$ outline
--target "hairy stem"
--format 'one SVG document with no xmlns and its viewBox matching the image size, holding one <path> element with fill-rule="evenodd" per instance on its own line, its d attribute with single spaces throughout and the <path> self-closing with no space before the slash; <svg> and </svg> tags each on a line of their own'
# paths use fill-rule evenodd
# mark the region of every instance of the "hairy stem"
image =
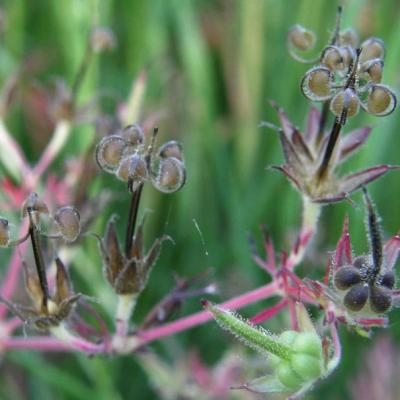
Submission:
<svg viewBox="0 0 400 400">
<path fill-rule="evenodd" d="M 143 182 L 132 194 L 131 199 L 128 221 L 126 232 L 125 243 L 125 255 L 129 260 L 133 242 L 133 236 L 134 236 L 140 200 L 143 187 Z"/>
</svg>

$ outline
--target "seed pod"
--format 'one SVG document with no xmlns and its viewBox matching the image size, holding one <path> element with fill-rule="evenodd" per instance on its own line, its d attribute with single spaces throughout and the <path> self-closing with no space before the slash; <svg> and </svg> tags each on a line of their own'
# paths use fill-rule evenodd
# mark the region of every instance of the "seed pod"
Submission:
<svg viewBox="0 0 400 400">
<path fill-rule="evenodd" d="M 393 272 L 391 271 L 386 271 L 381 277 L 379 281 L 381 285 L 389 289 L 393 289 L 395 282 L 395 276 Z"/>
<path fill-rule="evenodd" d="M 349 46 L 345 46 L 340 48 L 340 52 L 342 56 L 343 60 L 344 66 L 348 68 L 353 61 L 356 57 L 356 52 L 353 47 Z"/>
<path fill-rule="evenodd" d="M 367 103 L 365 107 L 368 113 L 372 114 L 376 116 L 384 116 L 388 115 L 393 112 L 396 106 L 397 102 L 396 96 L 394 94 L 389 88 L 383 85 L 374 85 L 371 90 L 368 99 Z"/>
<path fill-rule="evenodd" d="M 9 233 L 10 227 L 9 229 L 9 224 L 8 220 L 4 218 L 0 218 L 0 247 L 7 247 L 9 242 Z"/>
<path fill-rule="evenodd" d="M 184 165 L 181 161 L 173 157 L 168 157 L 170 158 L 161 159 L 159 165 L 158 171 L 156 176 L 153 180 L 153 185 L 160 191 L 166 193 L 172 193 L 177 191 L 182 188 L 185 182 L 186 178 L 186 173 Z"/>
<path fill-rule="evenodd" d="M 367 61 L 361 65 L 360 70 L 360 75 L 365 77 L 366 79 L 375 83 L 380 83 L 382 78 L 383 68 L 384 65 L 383 60 L 379 59 L 375 59 Z"/>
<path fill-rule="evenodd" d="M 91 33 L 90 38 L 90 44 L 92 51 L 97 52 L 101 52 L 107 50 L 112 50 L 116 45 L 116 41 L 115 36 L 111 29 L 103 27 L 95 27 Z"/>
<path fill-rule="evenodd" d="M 365 305 L 368 298 L 369 290 L 368 286 L 360 283 L 352 287 L 346 294 L 343 300 L 345 306 L 352 311 L 356 312 L 361 310 Z"/>
<path fill-rule="evenodd" d="M 361 45 L 361 52 L 359 60 L 360 64 L 368 60 L 379 58 L 380 59 L 384 59 L 385 54 L 385 50 L 384 43 L 381 39 L 375 37 L 371 37 L 363 42 Z"/>
<path fill-rule="evenodd" d="M 333 113 L 339 118 L 340 118 L 342 114 L 345 107 L 347 108 L 347 117 L 355 116 L 358 112 L 360 103 L 358 98 L 352 89 L 349 88 L 344 90 L 339 91 L 333 98 L 330 104 L 330 108 Z"/>
<path fill-rule="evenodd" d="M 340 290 L 344 290 L 348 289 L 352 286 L 361 282 L 361 275 L 359 270 L 353 266 L 344 266 L 337 271 L 334 276 L 334 284 L 336 288 Z"/>
<path fill-rule="evenodd" d="M 80 216 L 78 211 L 74 207 L 66 206 L 58 209 L 54 217 L 54 219 L 61 234 L 63 238 L 66 242 L 72 242 L 76 240 L 79 235 L 80 231 Z"/>
<path fill-rule="evenodd" d="M 128 144 L 126 140 L 120 136 L 116 135 L 111 135 L 103 138 L 97 146 L 95 154 L 96 160 L 100 168 L 106 171 L 111 173 L 115 171 L 120 163 Z"/>
<path fill-rule="evenodd" d="M 316 40 L 315 34 L 311 31 L 306 29 L 302 26 L 297 24 L 290 29 L 288 35 L 288 41 L 290 45 L 297 49 L 301 51 L 306 51 L 310 50 L 314 47 Z"/>
<path fill-rule="evenodd" d="M 392 299 L 390 290 L 383 287 L 379 287 L 371 284 L 370 291 L 370 307 L 373 312 L 380 314 L 384 313 L 390 309 L 392 303 Z"/>
<path fill-rule="evenodd" d="M 338 70 L 343 70 L 345 66 L 343 56 L 339 48 L 335 46 L 328 46 L 323 50 L 321 58 L 321 63 L 331 70 L 331 71 Z"/>
<path fill-rule="evenodd" d="M 183 162 L 182 146 L 181 144 L 175 141 L 169 141 L 162 145 L 159 149 L 158 153 L 159 157 L 164 158 L 173 157 Z"/>
<path fill-rule="evenodd" d="M 121 133 L 121 137 L 122 137 L 131 145 L 135 146 L 143 143 L 144 141 L 144 133 L 142 129 L 139 125 L 135 124 L 131 125 L 126 126 Z"/>
<path fill-rule="evenodd" d="M 303 78 L 301 84 L 301 88 L 304 96 L 311 100 L 316 101 L 321 101 L 328 100 L 331 96 L 332 73 L 328 68 L 324 67 L 315 67 L 308 71 Z"/>
<path fill-rule="evenodd" d="M 341 47 L 347 45 L 353 47 L 351 48 L 356 48 L 358 43 L 359 43 L 359 39 L 356 31 L 352 28 L 348 28 L 342 31 L 341 31 L 339 35 Z"/>
<path fill-rule="evenodd" d="M 371 261 L 370 257 L 366 255 L 362 255 L 355 258 L 353 262 L 353 266 L 358 269 L 363 273 L 365 271 L 369 270 L 371 267 Z"/>
<path fill-rule="evenodd" d="M 43 200 L 39 198 L 37 194 L 33 192 L 28 197 L 24 203 L 22 207 L 22 217 L 24 218 L 28 216 L 28 211 L 30 211 L 33 219 L 33 221 L 35 224 L 39 223 L 39 218 L 40 214 L 48 214 L 49 212 L 47 205 L 45 204 Z"/>
<path fill-rule="evenodd" d="M 130 190 L 132 191 L 136 190 L 139 185 L 146 179 L 148 178 L 148 171 L 146 161 L 137 152 L 135 154 L 125 157 L 121 162 L 117 171 L 116 172 L 116 176 L 122 181 L 130 183 Z"/>
</svg>

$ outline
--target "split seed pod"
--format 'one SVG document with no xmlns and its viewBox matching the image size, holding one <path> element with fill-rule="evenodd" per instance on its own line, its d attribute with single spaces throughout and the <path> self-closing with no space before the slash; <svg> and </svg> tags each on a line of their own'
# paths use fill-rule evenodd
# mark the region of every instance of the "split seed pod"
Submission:
<svg viewBox="0 0 400 400">
<path fill-rule="evenodd" d="M 302 26 L 297 24 L 291 28 L 288 34 L 288 40 L 289 44 L 298 50 L 302 51 L 306 51 L 310 50 L 314 47 L 316 40 L 315 34 L 312 31 L 308 30 Z"/>
<path fill-rule="evenodd" d="M 63 238 L 66 242 L 72 242 L 76 240 L 79 235 L 80 231 L 80 216 L 78 211 L 74 207 L 66 206 L 58 209 L 54 217 L 54 219 L 61 234 Z"/>
<path fill-rule="evenodd" d="M 97 146 L 95 154 L 96 160 L 99 166 L 104 170 L 111 173 L 117 169 L 120 162 L 123 157 L 125 149 L 127 148 L 127 141 L 120 136 L 116 135 L 111 135 L 103 138 Z"/>
</svg>

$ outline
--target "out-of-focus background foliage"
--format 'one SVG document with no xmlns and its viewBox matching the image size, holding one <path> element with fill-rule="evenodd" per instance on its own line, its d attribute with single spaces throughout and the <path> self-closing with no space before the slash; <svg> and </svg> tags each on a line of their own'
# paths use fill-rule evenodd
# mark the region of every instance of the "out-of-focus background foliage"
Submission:
<svg viewBox="0 0 400 400">
<path fill-rule="evenodd" d="M 152 209 L 147 232 L 148 239 L 165 232 L 174 238 L 175 246 L 165 246 L 135 316 L 137 320 L 172 287 L 174 273 L 190 277 L 210 267 L 214 268 L 211 279 L 217 282 L 221 292 L 215 299 L 226 299 L 265 282 L 265 276 L 251 261 L 246 234 L 253 231 L 259 243 L 258 225 L 266 223 L 277 248 L 288 248 L 300 222 L 300 199 L 284 178 L 264 167 L 282 161 L 277 139 L 273 132 L 258 128 L 260 120 L 278 121 L 267 100 L 273 99 L 283 106 L 292 120 L 302 127 L 311 104 L 300 94 L 299 81 L 308 67 L 291 60 L 285 48 L 287 30 L 297 22 L 317 32 L 319 48 L 326 43 L 335 20 L 337 2 L 318 0 L 63 0 L 2 0 L 0 75 L 1 82 L 27 58 L 33 63 L 30 75 L 22 82 L 18 98 L 5 122 L 34 162 L 46 142 L 46 123 L 36 118 L 32 109 L 38 85 L 50 85 L 54 77 L 61 76 L 71 82 L 83 55 L 89 30 L 94 25 L 108 26 L 114 31 L 118 44 L 115 49 L 96 58 L 89 71 L 79 97 L 81 103 L 103 90 L 121 99 L 128 95 L 132 81 L 143 71 L 147 70 L 147 86 L 142 114 L 143 119 L 155 113 L 161 115 L 158 124 L 163 138 L 183 141 L 188 175 L 187 184 L 181 192 L 171 196 L 163 196 L 146 186 L 142 207 Z M 90 358 L 76 354 L 46 354 L 24 351 L 1 355 L 0 399 L 158 399 L 135 356 Z M 387 46 L 383 81 L 398 91 L 400 64 L 400 5 L 398 1 L 349 0 L 344 2 L 344 27 L 354 26 L 363 38 L 373 35 L 383 38 Z M 349 214 L 352 239 L 357 252 L 366 249 L 362 207 L 353 208 L 347 203 L 324 208 L 314 249 L 302 267 L 305 274 L 321 276 L 328 256 L 339 236 L 344 215 Z M 378 163 L 399 164 L 400 122 L 398 109 L 388 119 L 371 118 L 362 113 L 351 121 L 348 128 L 372 123 L 374 130 L 367 146 L 353 158 L 347 168 L 353 170 Z M 364 354 L 375 342 L 347 332 L 344 328 L 341 333 L 344 351 L 343 361 L 334 375 L 317 387 L 307 398 L 343 399 L 352 398 L 350 388 L 364 363 Z M 208 324 L 151 346 L 168 359 L 186 356 L 190 349 L 196 348 L 211 366 L 234 341 L 219 331 L 215 324 Z M 77 253 L 71 269 L 76 288 L 97 299 L 111 322 L 114 297 L 101 275 L 101 264 L 95 243 L 86 238 Z M 372 185 L 370 190 L 382 217 L 384 233 L 388 236 L 400 229 L 400 175 L 394 171 Z M 128 200 L 122 184 L 100 173 L 90 190 L 93 195 L 103 187 L 115 190 L 118 197 L 98 218 L 92 229 L 100 233 L 108 217 L 118 210 L 122 222 L 127 214 Z M 94 134 L 92 125 L 84 125 L 75 129 L 62 154 L 53 166 L 53 171 L 61 177 L 65 160 L 84 150 Z M 399 312 L 394 310 L 387 334 L 400 341 Z M 279 317 L 265 326 L 279 332 L 288 321 Z M 197 299 L 185 304 L 183 314 L 200 309 Z M 244 314 L 250 315 L 260 309 L 260 305 L 245 309 Z M 104 108 L 114 113 L 112 102 L 105 102 Z M 2 275 L 8 261 L 2 257 L 1 270 Z M 362 204 L 357 193 L 353 198 L 357 204 Z"/>
</svg>

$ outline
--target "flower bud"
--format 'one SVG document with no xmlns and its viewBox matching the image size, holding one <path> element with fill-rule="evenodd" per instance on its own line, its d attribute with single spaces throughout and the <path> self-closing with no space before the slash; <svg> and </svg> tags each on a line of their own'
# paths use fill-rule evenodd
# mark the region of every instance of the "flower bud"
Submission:
<svg viewBox="0 0 400 400">
<path fill-rule="evenodd" d="M 117 135 L 111 135 L 103 138 L 97 146 L 95 155 L 97 163 L 101 168 L 107 172 L 114 172 L 117 168 L 124 154 L 124 152 L 127 147 L 127 141 L 123 138 Z"/>
<path fill-rule="evenodd" d="M 374 85 L 371 90 L 368 99 L 366 107 L 367 112 L 376 116 L 384 116 L 388 115 L 393 112 L 396 106 L 397 102 L 396 97 L 392 91 L 388 87 L 381 85 Z"/>
<path fill-rule="evenodd" d="M 154 186 L 160 191 L 166 193 L 172 193 L 177 191 L 182 188 L 185 182 L 186 178 L 186 173 L 184 165 L 181 161 L 173 157 L 167 157 L 169 158 L 161 159 L 160 161 L 157 175 L 153 181 Z"/>
<path fill-rule="evenodd" d="M 112 50 L 116 45 L 116 41 L 115 36 L 111 29 L 103 27 L 97 27 L 92 30 L 90 37 L 90 44 L 92 51 L 97 52 L 101 52 L 107 50 Z"/>
<path fill-rule="evenodd" d="M 182 146 L 181 144 L 175 141 L 169 141 L 164 144 L 159 148 L 158 155 L 162 158 L 174 157 L 175 158 L 183 162 Z"/>
<path fill-rule="evenodd" d="M 379 58 L 380 59 L 384 59 L 385 52 L 384 43 L 381 39 L 375 37 L 371 37 L 363 42 L 361 45 L 361 52 L 359 60 L 360 64 L 368 60 Z"/>
<path fill-rule="evenodd" d="M 121 162 L 117 171 L 116 172 L 116 176 L 121 180 L 130 183 L 130 190 L 134 191 L 148 176 L 148 172 L 147 165 L 144 159 L 137 152 L 135 154 L 125 157 Z"/>
<path fill-rule="evenodd" d="M 302 81 L 301 86 L 303 94 L 309 99 L 315 101 L 321 101 L 326 100 L 330 98 L 331 94 L 332 73 L 328 68 L 324 67 L 315 67 L 307 72 Z"/>
<path fill-rule="evenodd" d="M 306 29 L 300 25 L 294 25 L 290 30 L 288 34 L 288 41 L 290 45 L 297 49 L 301 51 L 307 51 L 313 48 L 315 44 L 316 40 L 315 34 L 311 31 Z"/>
<path fill-rule="evenodd" d="M 9 224 L 8 220 L 4 218 L 0 218 L 0 247 L 7 247 L 9 242 L 9 233 L 10 227 L 9 229 Z"/>
<path fill-rule="evenodd" d="M 339 48 L 335 46 L 327 46 L 323 51 L 321 58 L 321 63 L 323 64 L 332 71 L 336 70 L 340 70 L 344 69 L 345 65 L 344 63 L 344 59 Z"/>
<path fill-rule="evenodd" d="M 121 137 L 125 139 L 131 145 L 135 146 L 143 143 L 144 141 L 144 133 L 142 129 L 139 125 L 135 124 L 131 125 L 129 125 L 123 129 L 121 133 Z"/>
<path fill-rule="evenodd" d="M 78 211 L 74 207 L 66 206 L 58 209 L 54 217 L 54 219 L 61 234 L 63 238 L 66 242 L 72 242 L 76 240 L 79 235 L 80 231 L 80 216 Z"/>
<path fill-rule="evenodd" d="M 340 118 L 345 108 L 347 109 L 347 117 L 355 116 L 358 112 L 360 103 L 358 98 L 352 89 L 348 88 L 340 91 L 335 95 L 331 101 L 330 108 L 333 113 L 339 118 Z"/>
</svg>

